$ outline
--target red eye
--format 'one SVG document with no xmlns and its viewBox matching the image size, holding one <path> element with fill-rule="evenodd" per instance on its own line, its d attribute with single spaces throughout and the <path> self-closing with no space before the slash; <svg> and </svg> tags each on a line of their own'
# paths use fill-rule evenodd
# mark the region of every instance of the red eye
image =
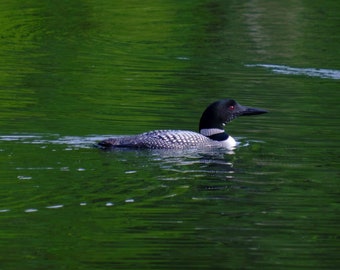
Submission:
<svg viewBox="0 0 340 270">
<path fill-rule="evenodd" d="M 234 110 L 235 108 L 232 104 L 230 107 L 229 105 L 229 110 Z"/>
</svg>

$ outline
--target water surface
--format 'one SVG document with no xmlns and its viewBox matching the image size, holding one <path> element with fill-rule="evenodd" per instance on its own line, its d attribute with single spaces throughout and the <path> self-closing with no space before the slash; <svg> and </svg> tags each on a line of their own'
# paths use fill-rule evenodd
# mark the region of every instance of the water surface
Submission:
<svg viewBox="0 0 340 270">
<path fill-rule="evenodd" d="M 335 1 L 322 2 L 290 1 L 275 3 L 264 1 L 183 1 L 179 3 L 161 2 L 96 1 L 45 3 L 34 1 L 27 5 L 4 0 L 0 5 L 0 106 L 0 213 L 1 269 L 175 269 L 339 269 L 339 117 L 338 112 L 340 63 L 338 50 L 339 4 Z M 207 105 L 216 99 L 233 97 L 243 105 L 268 109 L 269 114 L 238 118 L 225 128 L 240 144 L 233 152 L 123 150 L 105 152 L 92 146 L 95 142 L 113 135 L 134 134 L 154 129 L 174 129 L 197 130 L 200 116 Z"/>
</svg>

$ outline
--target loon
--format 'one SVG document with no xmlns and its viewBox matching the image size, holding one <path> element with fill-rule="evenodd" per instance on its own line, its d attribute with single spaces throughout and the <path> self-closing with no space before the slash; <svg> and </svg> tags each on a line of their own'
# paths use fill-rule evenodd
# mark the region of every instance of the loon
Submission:
<svg viewBox="0 0 340 270">
<path fill-rule="evenodd" d="M 236 141 L 224 131 L 224 126 L 238 116 L 263 114 L 268 112 L 266 110 L 255 108 L 246 107 L 241 105 L 232 99 L 222 99 L 214 102 L 207 107 L 200 118 L 199 129 L 199 133 L 191 131 L 181 130 L 156 130 L 136 135 L 119 137 L 106 139 L 98 143 L 99 148 L 108 149 L 121 147 L 132 148 L 166 149 L 178 149 L 197 148 L 214 147 L 232 149 L 237 145 Z"/>
</svg>

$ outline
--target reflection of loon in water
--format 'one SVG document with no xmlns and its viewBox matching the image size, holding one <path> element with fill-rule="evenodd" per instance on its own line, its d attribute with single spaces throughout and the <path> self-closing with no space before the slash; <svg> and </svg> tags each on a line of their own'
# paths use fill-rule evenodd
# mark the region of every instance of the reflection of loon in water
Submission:
<svg viewBox="0 0 340 270">
<path fill-rule="evenodd" d="M 236 145 L 236 141 L 224 131 L 223 126 L 238 116 L 249 115 L 253 115 L 266 113 L 267 111 L 261 109 L 246 107 L 239 104 L 234 100 L 230 99 L 223 99 L 215 102 L 209 105 L 203 113 L 200 120 L 199 127 L 199 133 L 191 131 L 179 130 L 157 130 L 137 135 L 112 138 L 106 139 L 98 143 L 100 147 L 105 149 L 121 147 L 138 148 L 163 149 L 179 149 L 213 147 L 217 147 L 229 149 L 233 149 Z"/>
</svg>

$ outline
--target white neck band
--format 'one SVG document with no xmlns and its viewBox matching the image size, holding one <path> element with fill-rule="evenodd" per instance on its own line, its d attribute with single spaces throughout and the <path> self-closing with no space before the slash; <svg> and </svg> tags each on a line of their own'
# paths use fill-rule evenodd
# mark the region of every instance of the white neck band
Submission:
<svg viewBox="0 0 340 270">
<path fill-rule="evenodd" d="M 208 137 L 216 134 L 222 133 L 226 132 L 223 129 L 213 128 L 209 129 L 202 129 L 200 130 L 200 134 L 201 134 Z"/>
</svg>

